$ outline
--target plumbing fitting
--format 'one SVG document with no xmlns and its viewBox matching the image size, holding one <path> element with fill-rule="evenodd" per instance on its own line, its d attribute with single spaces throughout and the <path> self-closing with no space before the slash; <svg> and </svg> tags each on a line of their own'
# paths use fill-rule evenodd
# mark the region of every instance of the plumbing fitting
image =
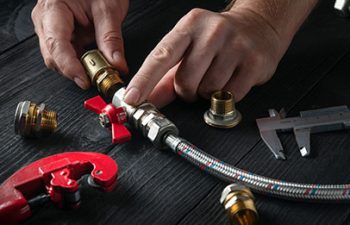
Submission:
<svg viewBox="0 0 350 225">
<path fill-rule="evenodd" d="M 211 108 L 205 112 L 204 117 L 205 122 L 209 125 L 218 128 L 230 128 L 234 127 L 240 123 L 242 117 L 240 113 L 237 109 L 236 111 L 232 93 L 231 93 L 227 91 L 218 91 L 214 93 L 213 93 L 211 97 Z"/>
<path fill-rule="evenodd" d="M 237 183 L 235 183 L 226 187 L 223 191 L 221 195 L 220 202 L 224 207 L 227 213 L 232 225 L 252 225 L 257 223 L 258 217 L 257 211 L 254 202 L 255 199 L 249 188 Z"/>
<path fill-rule="evenodd" d="M 124 122 L 125 124 L 127 119 L 126 117 L 126 113 L 123 107 L 115 107 L 114 105 L 110 104 L 107 105 L 103 99 L 99 96 L 90 99 L 84 102 L 84 107 L 97 114 L 99 114 L 100 125 L 105 128 L 111 128 L 112 132 L 112 143 L 116 144 L 125 142 L 131 140 L 131 134 L 128 129 L 124 126 Z"/>
<path fill-rule="evenodd" d="M 157 110 L 155 106 L 151 104 L 146 102 L 136 107 L 131 106 L 125 103 L 124 100 L 125 88 L 120 88 L 115 94 L 111 103 L 115 106 L 124 107 L 125 110 L 128 116 L 128 121 L 134 125 L 134 127 L 141 131 L 143 135 L 149 139 L 156 147 L 162 148 L 166 147 L 165 144 L 164 139 L 168 134 L 178 135 L 178 130 L 176 126 L 162 114 Z"/>
<path fill-rule="evenodd" d="M 333 202 L 350 201 L 350 192 L 349 190 L 350 184 L 310 184 L 290 182 L 269 178 L 246 171 L 226 163 L 206 153 L 189 142 L 183 139 L 178 136 L 178 130 L 174 124 L 163 115 L 152 105 L 148 103 L 144 103 L 138 106 L 132 106 L 125 103 L 124 100 L 125 88 L 121 87 L 117 87 L 112 99 L 112 106 L 124 108 L 128 122 L 133 125 L 143 133 L 155 146 L 168 147 L 175 153 L 179 155 L 191 163 L 210 174 L 226 182 L 239 182 L 256 192 L 280 198 L 292 200 L 304 201 Z M 214 96 L 214 103 L 213 110 L 222 115 L 232 112 L 235 123 L 241 119 L 239 112 L 234 107 L 232 94 L 219 92 L 219 94 Z"/>
<path fill-rule="evenodd" d="M 91 80 L 91 83 L 106 97 L 112 97 L 116 90 L 123 86 L 123 81 L 121 80 L 119 72 L 111 66 L 103 55 L 100 51 L 95 49 L 87 52 L 81 57 L 81 61 L 87 73 Z"/>
<path fill-rule="evenodd" d="M 39 137 L 46 136 L 52 133 L 56 130 L 58 124 L 57 119 L 57 113 L 53 111 L 46 110 L 45 104 L 36 105 L 36 103 L 29 101 L 23 101 L 18 104 L 15 115 L 15 133 L 21 135 L 25 137 Z"/>
</svg>

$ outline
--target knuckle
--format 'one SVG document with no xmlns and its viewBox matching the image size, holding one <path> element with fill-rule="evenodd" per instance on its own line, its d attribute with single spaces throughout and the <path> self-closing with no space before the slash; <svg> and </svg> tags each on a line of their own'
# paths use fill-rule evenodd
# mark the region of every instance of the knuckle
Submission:
<svg viewBox="0 0 350 225">
<path fill-rule="evenodd" d="M 191 32 L 189 28 L 189 26 L 183 26 L 179 25 L 181 26 L 176 26 L 174 29 L 175 36 L 176 35 L 180 37 L 185 38 L 191 36 Z"/>
<path fill-rule="evenodd" d="M 39 0 L 38 3 L 41 6 L 46 9 L 51 9 L 56 7 L 62 4 L 63 2 L 64 4 L 64 0 Z"/>
<path fill-rule="evenodd" d="M 252 63 L 250 64 L 257 67 L 263 66 L 265 63 L 265 59 L 264 55 L 263 55 L 259 53 L 252 53 L 250 57 L 250 60 L 248 60 Z"/>
<path fill-rule="evenodd" d="M 50 54 L 54 54 L 59 46 L 59 42 L 58 39 L 57 39 L 53 37 L 46 37 L 45 40 L 45 44 L 47 47 L 48 51 Z"/>
<path fill-rule="evenodd" d="M 119 32 L 115 31 L 107 31 L 109 32 L 105 32 L 102 36 L 102 41 L 105 42 L 121 42 L 123 41 L 121 36 L 120 36 Z"/>
<path fill-rule="evenodd" d="M 55 70 L 55 66 L 56 68 L 54 61 L 51 57 L 45 57 L 44 60 L 44 62 L 48 69 Z"/>
<path fill-rule="evenodd" d="M 31 14 L 31 18 L 35 26 L 36 23 L 36 20 L 38 12 L 37 10 L 38 10 L 37 6 L 35 6 L 32 11 Z"/>
<path fill-rule="evenodd" d="M 195 8 L 191 10 L 186 16 L 186 18 L 190 21 L 198 20 L 199 19 L 203 17 L 206 17 L 208 12 L 208 11 L 203 9 L 197 8 Z"/>
<path fill-rule="evenodd" d="M 167 60 L 171 57 L 173 56 L 174 49 L 169 44 L 165 44 L 163 43 L 158 46 L 151 52 L 150 56 L 157 61 L 162 62 L 166 61 Z"/>
</svg>

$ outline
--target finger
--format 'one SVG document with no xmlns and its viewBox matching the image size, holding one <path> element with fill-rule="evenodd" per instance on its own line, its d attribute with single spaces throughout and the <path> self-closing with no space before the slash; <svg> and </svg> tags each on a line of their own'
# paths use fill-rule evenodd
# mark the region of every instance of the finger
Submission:
<svg viewBox="0 0 350 225">
<path fill-rule="evenodd" d="M 210 98 L 211 94 L 216 91 L 221 90 L 222 90 L 225 85 L 230 79 L 237 65 L 237 63 L 235 59 L 228 58 L 226 54 L 224 54 L 220 53 L 217 57 L 215 57 L 212 63 L 203 78 L 198 88 L 198 94 L 202 97 L 207 99 Z"/>
<path fill-rule="evenodd" d="M 179 64 L 177 64 L 177 65 L 167 72 L 166 74 L 159 82 L 153 90 L 150 95 L 148 99 L 148 100 L 158 108 L 161 108 L 165 106 L 171 102 L 176 99 L 176 93 L 174 87 L 174 80 L 177 69 L 178 71 Z"/>
<path fill-rule="evenodd" d="M 45 65 L 50 69 L 55 70 L 55 69 L 57 66 L 52 58 L 51 54 L 48 51 L 46 47 L 45 40 L 45 35 L 43 34 L 42 19 L 41 13 L 39 12 L 37 8 L 39 6 L 36 6 L 33 10 L 31 15 L 34 26 L 35 33 L 37 34 L 39 41 L 39 45 L 40 49 Z"/>
<path fill-rule="evenodd" d="M 180 30 L 175 28 L 171 32 L 166 35 L 149 55 L 148 55 L 143 64 L 132 80 L 128 86 L 125 97 L 125 101 L 129 104 L 136 105 L 144 101 L 148 96 L 152 90 L 155 86 L 166 73 L 180 61 L 191 42 L 191 38 L 189 34 Z"/>
<path fill-rule="evenodd" d="M 113 11 L 114 5 L 107 5 L 102 1 L 98 4 L 96 6 L 92 13 L 95 28 L 95 32 L 96 40 L 98 47 L 102 52 L 109 62 L 119 70 L 124 73 L 128 73 L 128 67 L 125 59 L 124 52 L 124 47 L 121 28 L 121 19 L 117 17 Z"/>
<path fill-rule="evenodd" d="M 193 42 L 193 46 L 189 52 L 185 56 L 180 65 L 175 77 L 175 89 L 177 94 L 181 97 L 187 101 L 194 101 L 197 97 L 197 91 L 200 83 L 204 75 L 208 69 L 215 55 L 215 51 L 208 49 L 211 49 L 203 38 L 198 40 Z"/>
<path fill-rule="evenodd" d="M 90 83 L 72 45 L 71 41 L 72 37 L 72 33 L 74 28 L 74 20 L 73 16 L 71 12 L 64 4 L 59 4 L 61 5 L 54 6 L 50 11 L 46 11 L 45 16 L 46 19 L 43 19 L 43 32 L 44 36 L 45 46 L 52 57 L 56 65 L 58 70 L 65 76 L 70 79 L 74 80 L 76 84 L 80 87 L 84 89 L 88 88 Z"/>
<path fill-rule="evenodd" d="M 250 70 L 246 68 L 240 68 L 240 67 L 235 70 L 234 74 L 228 82 L 223 89 L 232 92 L 234 96 L 235 101 L 237 102 L 241 100 L 250 90 L 255 84 L 255 82 L 254 75 L 253 77 Z"/>
</svg>

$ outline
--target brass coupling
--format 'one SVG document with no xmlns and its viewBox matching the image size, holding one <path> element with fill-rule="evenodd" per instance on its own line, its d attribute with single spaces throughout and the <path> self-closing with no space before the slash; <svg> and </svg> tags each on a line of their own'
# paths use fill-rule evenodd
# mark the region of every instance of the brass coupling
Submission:
<svg viewBox="0 0 350 225">
<path fill-rule="evenodd" d="M 218 128 L 231 128 L 236 126 L 241 121 L 242 117 L 239 111 L 235 107 L 234 101 L 233 94 L 227 91 L 218 91 L 213 93 L 211 97 L 211 108 L 205 112 L 204 117 L 205 122 L 209 125 Z"/>
<path fill-rule="evenodd" d="M 57 113 L 53 111 L 45 110 L 45 104 L 38 105 L 30 101 L 23 101 L 18 104 L 15 115 L 15 133 L 25 137 L 39 137 L 46 136 L 52 133 L 56 130 L 58 124 L 57 119 Z"/>
<path fill-rule="evenodd" d="M 95 49 L 87 52 L 81 57 L 81 61 L 87 73 L 90 78 L 92 85 L 96 86 L 98 90 L 103 96 L 111 98 L 117 90 L 123 86 L 123 82 L 118 71 L 111 66 L 103 55 L 99 50 Z"/>
<path fill-rule="evenodd" d="M 254 202 L 255 199 L 250 189 L 240 184 L 235 183 L 226 187 L 223 191 L 221 195 L 220 202 L 224 207 L 227 213 L 232 225 L 252 225 L 257 223 L 258 219 L 258 214 Z"/>
</svg>

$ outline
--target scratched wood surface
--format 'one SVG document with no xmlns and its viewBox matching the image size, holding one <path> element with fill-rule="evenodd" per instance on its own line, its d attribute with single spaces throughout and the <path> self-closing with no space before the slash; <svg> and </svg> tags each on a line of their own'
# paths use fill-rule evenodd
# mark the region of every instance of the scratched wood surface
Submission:
<svg viewBox="0 0 350 225">
<path fill-rule="evenodd" d="M 109 155 L 117 161 L 120 167 L 119 184 L 114 192 L 106 194 L 88 187 L 85 180 L 81 181 L 83 203 L 80 209 L 73 211 L 60 210 L 50 204 L 38 210 L 25 224 L 229 224 L 219 200 L 221 191 L 226 184 L 202 172 L 172 153 L 155 149 L 150 143 L 134 131 L 131 143 L 114 146 L 110 144 L 110 133 L 99 126 L 95 115 L 82 108 L 83 101 L 97 94 L 95 90 L 81 91 L 73 83 L 46 69 L 41 59 L 37 38 L 33 36 L 33 31 L 29 16 L 33 1 L 2 1 L 8 6 L 0 9 L 1 54 L 0 63 L 0 183 L 21 167 L 45 156 L 67 151 L 98 151 Z M 268 84 L 255 89 L 236 107 L 242 112 L 244 120 L 237 128 L 223 131 L 207 127 L 202 120 L 202 114 L 209 107 L 209 103 L 204 101 L 189 105 L 178 100 L 161 111 L 179 126 L 182 136 L 208 152 L 225 161 L 259 174 L 299 182 L 336 183 L 350 183 L 348 172 L 350 140 L 348 131 L 312 135 L 312 154 L 310 158 L 301 158 L 292 134 L 280 135 L 286 151 L 287 161 L 276 161 L 260 138 L 255 123 L 255 118 L 267 116 L 267 109 L 284 107 L 290 116 L 295 116 L 301 110 L 340 105 L 350 105 L 350 79 L 348 75 L 350 59 L 350 21 L 336 17 L 332 10 L 332 1 L 323 0 L 298 34 L 280 65 L 274 77 Z M 132 1 L 129 15 L 124 25 L 124 32 L 127 57 L 132 74 L 139 66 L 144 58 L 161 37 L 173 26 L 180 17 L 194 6 L 219 10 L 223 4 L 209 0 L 205 1 L 139 1 Z M 308 204 L 274 199 L 257 194 L 257 208 L 260 214 L 260 224 L 350 224 L 349 205 Z M 13 116 L 16 105 L 20 100 L 31 100 L 45 103 L 59 113 L 60 125 L 58 133 L 49 138 L 37 140 L 27 140 L 15 135 L 13 131 Z M 23 9 L 25 13 L 14 13 L 15 9 Z"/>
</svg>

